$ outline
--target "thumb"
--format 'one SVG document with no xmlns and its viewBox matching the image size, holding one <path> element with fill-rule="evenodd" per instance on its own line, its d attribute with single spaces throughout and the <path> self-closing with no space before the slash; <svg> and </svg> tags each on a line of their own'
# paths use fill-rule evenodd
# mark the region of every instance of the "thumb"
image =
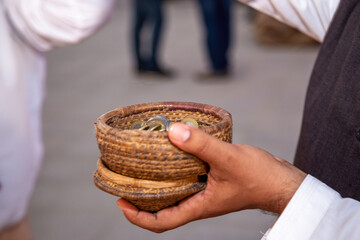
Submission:
<svg viewBox="0 0 360 240">
<path fill-rule="evenodd" d="M 233 145 L 222 141 L 206 133 L 201 130 L 184 124 L 179 123 L 175 123 L 170 126 L 168 133 L 171 142 L 186 152 L 190 153 L 196 156 L 206 162 L 210 164 L 216 164 L 221 159 L 228 155 Z"/>
</svg>

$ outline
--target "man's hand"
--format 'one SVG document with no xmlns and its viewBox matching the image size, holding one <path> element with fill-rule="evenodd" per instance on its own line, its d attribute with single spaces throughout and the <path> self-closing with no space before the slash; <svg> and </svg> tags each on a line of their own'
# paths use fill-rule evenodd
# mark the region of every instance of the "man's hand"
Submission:
<svg viewBox="0 0 360 240">
<path fill-rule="evenodd" d="M 307 175 L 284 160 L 275 157 L 263 150 L 252 146 L 244 145 L 235 145 L 223 142 L 207 134 L 200 130 L 183 124 L 178 123 L 172 125 L 169 130 L 169 137 L 172 143 L 187 152 L 191 153 L 209 164 L 210 168 L 208 175 L 208 180 L 206 189 L 184 200 L 175 206 L 164 209 L 154 214 L 139 210 L 124 199 L 118 199 L 117 204 L 124 213 L 127 219 L 134 224 L 154 232 L 160 233 L 180 226 L 192 221 L 222 215 L 240 210 L 257 208 L 281 214 L 284 209 L 306 176 Z"/>
</svg>

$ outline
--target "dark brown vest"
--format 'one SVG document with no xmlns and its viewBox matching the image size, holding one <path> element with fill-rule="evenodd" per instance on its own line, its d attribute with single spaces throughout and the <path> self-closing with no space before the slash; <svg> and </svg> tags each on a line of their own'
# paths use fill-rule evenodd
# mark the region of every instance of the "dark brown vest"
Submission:
<svg viewBox="0 0 360 240">
<path fill-rule="evenodd" d="M 319 179 L 337 191 L 344 197 L 349 197 L 360 200 L 360 0 L 342 0 L 323 43 L 311 77 L 306 98 L 302 128 L 294 164 L 304 171 Z"/>
</svg>

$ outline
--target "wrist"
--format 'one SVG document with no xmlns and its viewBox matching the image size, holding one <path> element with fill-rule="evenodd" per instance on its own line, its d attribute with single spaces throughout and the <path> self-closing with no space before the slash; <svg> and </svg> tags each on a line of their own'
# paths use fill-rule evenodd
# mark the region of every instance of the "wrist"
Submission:
<svg viewBox="0 0 360 240">
<path fill-rule="evenodd" d="M 271 211 L 280 215 L 284 210 L 306 177 L 307 174 L 298 169 L 292 165 L 289 164 L 288 169 L 292 171 L 289 171 L 284 177 L 279 179 L 279 182 L 272 192 L 268 193 L 273 196 L 267 199 L 271 199 L 264 207 L 266 208 L 261 210 Z"/>
</svg>

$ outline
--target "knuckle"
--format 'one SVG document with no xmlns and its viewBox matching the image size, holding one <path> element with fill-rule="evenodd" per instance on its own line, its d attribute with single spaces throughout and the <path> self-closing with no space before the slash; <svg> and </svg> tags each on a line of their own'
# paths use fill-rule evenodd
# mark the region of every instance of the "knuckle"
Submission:
<svg viewBox="0 0 360 240">
<path fill-rule="evenodd" d="M 225 156 L 228 160 L 232 160 L 238 157 L 240 150 L 241 152 L 241 147 L 238 145 L 227 143 L 226 142 L 227 146 L 227 151 L 225 151 Z"/>
</svg>

